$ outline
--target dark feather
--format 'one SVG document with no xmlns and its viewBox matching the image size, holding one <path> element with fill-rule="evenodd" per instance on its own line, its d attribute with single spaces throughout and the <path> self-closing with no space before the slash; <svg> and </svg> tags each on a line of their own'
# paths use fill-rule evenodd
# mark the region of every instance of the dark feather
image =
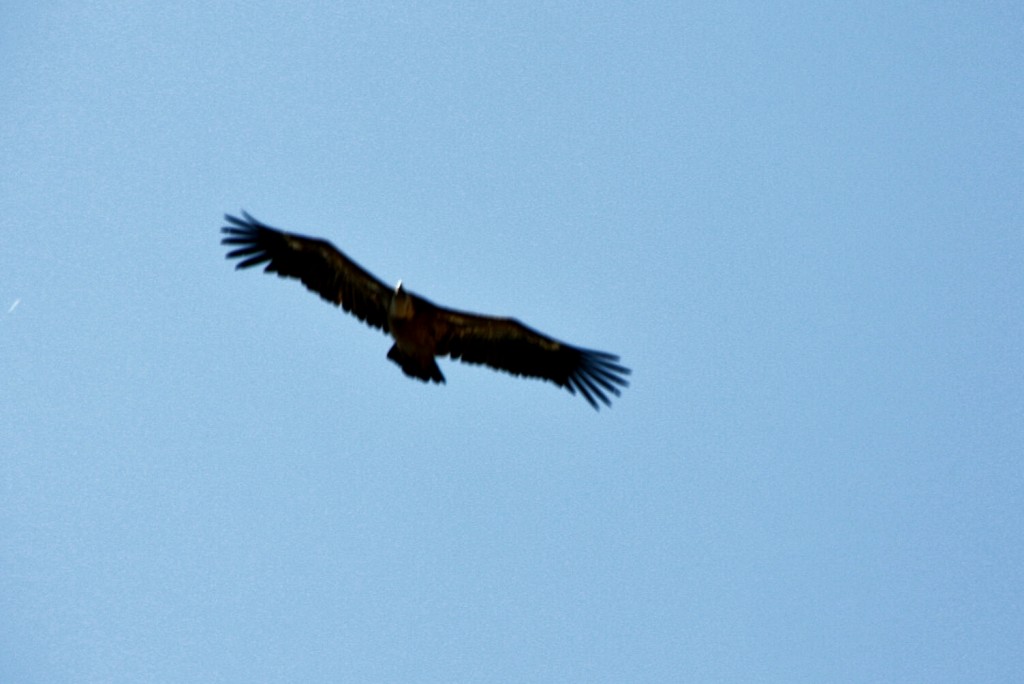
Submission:
<svg viewBox="0 0 1024 684">
<path fill-rule="evenodd" d="M 436 308 L 440 337 L 437 348 L 437 355 L 447 355 L 467 363 L 482 364 L 516 375 L 545 379 L 567 389 L 574 394 L 579 391 L 594 408 L 599 408 L 597 399 L 610 407 L 609 393 L 619 397 L 621 388 L 629 385 L 624 376 L 629 374 L 630 370 L 617 363 L 619 357 L 609 353 L 579 348 L 558 341 L 528 327 L 515 319 L 490 317 L 450 310 L 425 302 Z"/>
<path fill-rule="evenodd" d="M 227 254 L 227 258 L 242 258 L 235 268 L 242 269 L 266 263 L 265 271 L 300 280 L 307 288 L 370 325 L 388 332 L 387 312 L 393 291 L 337 249 L 327 241 L 279 231 L 263 224 L 243 211 L 244 220 L 227 214 L 225 220 L 234 225 L 222 227 L 222 232 L 228 236 L 221 243 L 238 247 Z"/>
</svg>

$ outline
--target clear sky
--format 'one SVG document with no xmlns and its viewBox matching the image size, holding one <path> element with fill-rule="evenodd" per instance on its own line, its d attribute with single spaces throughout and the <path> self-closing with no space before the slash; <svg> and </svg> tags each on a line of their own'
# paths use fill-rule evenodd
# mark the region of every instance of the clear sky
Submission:
<svg viewBox="0 0 1024 684">
<path fill-rule="evenodd" d="M 1024 9 L 1020 2 L 957 3 L 265 3 L 7 2 L 0 25 L 0 674 L 2 682 L 1004 682 L 1024 680 Z M 412 382 L 385 358 L 389 340 L 287 280 L 232 268 L 219 241 L 223 213 L 245 209 L 274 226 L 327 238 L 381 278 L 456 308 L 517 317 L 561 340 L 621 354 L 633 382 L 611 409 L 598 411 L 553 385 L 444 361 L 445 387 Z"/>
</svg>

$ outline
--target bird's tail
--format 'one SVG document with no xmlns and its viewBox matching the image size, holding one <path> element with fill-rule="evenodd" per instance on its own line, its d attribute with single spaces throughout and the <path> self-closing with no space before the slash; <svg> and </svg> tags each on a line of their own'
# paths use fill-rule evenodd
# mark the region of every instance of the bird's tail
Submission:
<svg viewBox="0 0 1024 684">
<path fill-rule="evenodd" d="M 429 356 L 424 359 L 418 359 L 405 353 L 399 349 L 398 344 L 393 344 L 386 357 L 400 366 L 405 375 L 427 382 L 445 383 L 445 379 L 440 370 L 433 356 Z"/>
</svg>

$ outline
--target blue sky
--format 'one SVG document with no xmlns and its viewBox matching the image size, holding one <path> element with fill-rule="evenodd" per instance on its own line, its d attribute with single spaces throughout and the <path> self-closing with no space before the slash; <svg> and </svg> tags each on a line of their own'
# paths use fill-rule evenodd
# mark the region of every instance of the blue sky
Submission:
<svg viewBox="0 0 1024 684">
<path fill-rule="evenodd" d="M 1024 12 L 1019 3 L 700 3 L 246 3 L 21 3 L 5 8 L 0 37 L 0 347 L 0 681 L 326 682 L 1013 681 L 1024 675 L 1024 529 L 1024 90 Z M 381 278 L 453 307 L 516 317 L 562 340 L 620 354 L 633 382 L 611 409 L 599 412 L 554 386 L 444 361 L 445 387 L 413 383 L 385 358 L 387 339 L 286 280 L 232 269 L 218 240 L 223 213 L 245 209 L 276 227 L 326 237 Z"/>
</svg>

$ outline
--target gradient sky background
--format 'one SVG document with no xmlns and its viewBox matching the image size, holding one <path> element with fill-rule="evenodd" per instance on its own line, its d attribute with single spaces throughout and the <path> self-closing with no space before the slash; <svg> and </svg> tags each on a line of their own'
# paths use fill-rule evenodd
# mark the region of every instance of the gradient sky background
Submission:
<svg viewBox="0 0 1024 684">
<path fill-rule="evenodd" d="M 265 3 L 7 2 L 0 39 L 0 682 L 671 682 L 1004 682 L 1024 679 L 1024 7 L 1018 2 L 962 3 Z M 410 382 L 385 357 L 388 340 L 289 281 L 233 269 L 219 243 L 223 213 L 244 210 L 287 230 L 326 237 L 380 277 L 453 307 L 517 317 L 561 339 L 621 354 L 633 384 L 609 411 L 551 386 L 445 361 L 446 387 Z"/>
</svg>

